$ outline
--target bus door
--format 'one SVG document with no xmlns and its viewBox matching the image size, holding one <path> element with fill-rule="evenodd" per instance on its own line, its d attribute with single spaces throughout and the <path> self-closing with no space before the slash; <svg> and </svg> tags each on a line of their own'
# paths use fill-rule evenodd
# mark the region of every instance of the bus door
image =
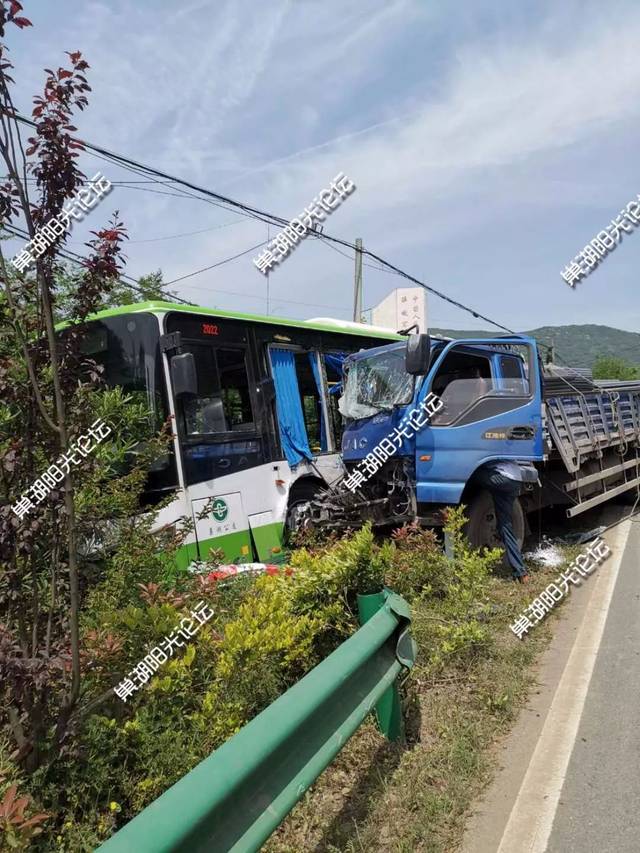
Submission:
<svg viewBox="0 0 640 853">
<path fill-rule="evenodd" d="M 335 454 L 335 447 L 328 419 L 328 408 L 323 365 L 316 349 L 306 350 L 290 347 L 270 346 L 269 352 L 276 393 L 276 405 L 282 448 L 291 469 L 304 462 L 311 463 L 328 482 L 332 482 L 339 473 L 335 458 L 330 458 L 329 454 Z"/>
<path fill-rule="evenodd" d="M 234 492 L 216 496 L 192 499 L 192 509 L 200 559 L 204 560 L 208 557 L 210 549 L 222 549 L 226 560 L 231 563 L 239 563 L 251 561 L 252 553 L 248 519 L 243 507 L 241 492 Z"/>
<path fill-rule="evenodd" d="M 255 487 L 255 469 L 265 462 L 262 447 L 262 438 L 257 430 L 251 377 L 248 368 L 246 347 L 233 342 L 185 341 L 182 346 L 183 351 L 192 353 L 195 361 L 198 393 L 177 405 L 178 426 L 187 497 L 191 504 L 199 559 L 205 559 L 211 549 L 222 548 L 226 560 L 233 562 L 247 562 L 253 559 L 251 536 L 248 514 L 265 506 L 252 506 L 259 492 Z"/>
</svg>

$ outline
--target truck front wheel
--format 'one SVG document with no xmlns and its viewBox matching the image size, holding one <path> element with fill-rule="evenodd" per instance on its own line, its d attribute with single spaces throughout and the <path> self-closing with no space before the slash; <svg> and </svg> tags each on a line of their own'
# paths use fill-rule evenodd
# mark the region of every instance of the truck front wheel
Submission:
<svg viewBox="0 0 640 853">
<path fill-rule="evenodd" d="M 285 522 L 285 535 L 288 540 L 298 531 L 302 515 L 307 504 L 317 496 L 322 488 L 321 484 L 314 481 L 303 481 L 293 485 L 290 493 Z"/>
<path fill-rule="evenodd" d="M 475 547 L 505 547 L 499 535 L 497 529 L 494 503 L 490 493 L 484 489 L 475 494 L 469 503 L 466 513 L 468 518 L 464 531 L 471 544 Z M 523 543 L 525 534 L 525 518 L 520 500 L 516 499 L 514 503 L 512 518 L 513 529 L 520 549 Z M 503 565 L 508 566 L 506 555 L 503 559 Z"/>
</svg>

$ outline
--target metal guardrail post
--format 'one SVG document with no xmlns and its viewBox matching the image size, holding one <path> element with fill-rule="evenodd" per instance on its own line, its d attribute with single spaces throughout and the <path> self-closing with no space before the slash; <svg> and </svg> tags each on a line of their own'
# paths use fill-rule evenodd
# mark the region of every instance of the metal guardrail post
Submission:
<svg viewBox="0 0 640 853">
<path fill-rule="evenodd" d="M 404 739 L 404 721 L 399 690 L 396 681 L 384 693 L 378 701 L 375 708 L 375 714 L 380 731 L 391 741 Z M 362 626 L 386 603 L 386 593 L 382 591 L 377 593 L 357 596 L 359 621 Z"/>
<path fill-rule="evenodd" d="M 410 615 L 408 605 L 400 596 L 385 590 L 381 606 L 369 617 L 363 626 L 308 674 L 134 818 L 98 849 L 102 853 L 249 853 L 258 850 L 310 786 L 326 768 L 403 671 L 414 664 L 417 647 L 409 633 Z"/>
</svg>

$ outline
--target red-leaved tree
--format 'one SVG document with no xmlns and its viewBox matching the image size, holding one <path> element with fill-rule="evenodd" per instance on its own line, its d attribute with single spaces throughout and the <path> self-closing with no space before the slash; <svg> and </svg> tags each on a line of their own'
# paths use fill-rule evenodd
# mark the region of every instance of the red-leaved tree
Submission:
<svg viewBox="0 0 640 853">
<path fill-rule="evenodd" d="M 0 322 L 7 331 L 0 342 L 0 716 L 14 737 L 17 759 L 32 769 L 64 744 L 81 694 L 80 604 L 78 539 L 74 485 L 71 470 L 45 500 L 20 519 L 12 508 L 46 466 L 68 451 L 73 440 L 91 421 L 91 413 L 82 410 L 82 391 L 100 379 L 96 365 L 82 355 L 73 329 L 62 338 L 55 331 L 56 282 L 63 268 L 60 254 L 68 232 L 60 234 L 24 272 L 17 272 L 0 247 Z M 8 26 L 24 29 L 31 25 L 17 0 L 0 0 L 0 154 L 7 176 L 0 186 L 0 226 L 3 237 L 22 235 L 25 243 L 61 212 L 86 179 L 77 162 L 83 145 L 74 136 L 73 114 L 86 108 L 89 88 L 85 73 L 89 66 L 79 51 L 68 53 L 68 66 L 47 70 L 43 93 L 35 97 L 28 140 L 11 97 L 12 67 L 3 39 Z M 85 268 L 66 312 L 73 324 L 83 321 L 118 282 L 124 231 L 116 213 L 108 227 L 94 231 Z"/>
</svg>

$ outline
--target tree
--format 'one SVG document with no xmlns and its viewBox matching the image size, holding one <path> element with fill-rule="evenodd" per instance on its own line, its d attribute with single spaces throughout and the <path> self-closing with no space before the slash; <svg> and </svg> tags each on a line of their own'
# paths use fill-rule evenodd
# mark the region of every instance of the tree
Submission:
<svg viewBox="0 0 640 853">
<path fill-rule="evenodd" d="M 107 227 L 92 232 L 87 260 L 68 301 L 69 332 L 61 339 L 54 330 L 58 283 L 64 271 L 58 256 L 68 236 L 66 230 L 43 242 L 42 236 L 54 220 L 71 222 L 64 206 L 85 181 L 76 161 L 83 144 L 73 137 L 72 112 L 86 108 L 89 88 L 85 75 L 88 65 L 79 52 L 68 53 L 69 67 L 47 70 L 43 94 L 34 98 L 34 132 L 25 145 L 11 95 L 11 64 L 6 46 L 0 41 L 0 156 L 8 176 L 0 188 L 0 224 L 4 230 L 23 222 L 37 256 L 30 268 L 7 263 L 0 243 L 0 323 L 10 332 L 0 340 L 0 539 L 0 650 L 1 718 L 15 740 L 17 758 L 29 769 L 35 769 L 47 755 L 63 747 L 69 735 L 70 722 L 81 696 L 80 599 L 78 532 L 78 495 L 71 460 L 76 458 L 74 441 L 88 429 L 102 403 L 98 366 L 81 354 L 76 326 L 102 305 L 120 279 L 122 241 L 126 236 L 116 211 Z M 22 29 L 31 25 L 17 0 L 0 0 L 0 40 L 10 24 Z M 45 499 L 36 497 L 32 489 L 52 460 L 57 460 L 62 479 L 54 483 Z M 34 178 L 36 199 L 29 196 L 28 173 Z M 88 472 L 97 461 L 82 459 L 83 466 Z"/>
<path fill-rule="evenodd" d="M 107 307 L 112 307 L 144 301 L 171 301 L 178 295 L 171 291 L 165 290 L 162 281 L 162 272 L 158 269 L 156 272 L 140 277 L 135 287 L 129 285 L 122 281 L 118 282 L 117 286 L 109 294 Z"/>
<path fill-rule="evenodd" d="M 159 270 L 139 278 L 135 286 L 120 279 L 102 293 L 96 304 L 96 311 L 146 301 L 160 301 L 171 302 L 176 296 L 175 292 L 164 290 L 162 282 L 162 272 Z M 70 319 L 70 313 L 73 297 L 78 287 L 83 274 L 77 268 L 67 265 L 59 271 L 56 281 L 57 295 L 55 308 L 57 321 Z"/>
<path fill-rule="evenodd" d="M 640 378 L 640 367 L 634 365 L 621 358 L 610 356 L 599 356 L 594 363 L 593 368 L 593 378 L 605 380 L 632 380 Z"/>
</svg>

